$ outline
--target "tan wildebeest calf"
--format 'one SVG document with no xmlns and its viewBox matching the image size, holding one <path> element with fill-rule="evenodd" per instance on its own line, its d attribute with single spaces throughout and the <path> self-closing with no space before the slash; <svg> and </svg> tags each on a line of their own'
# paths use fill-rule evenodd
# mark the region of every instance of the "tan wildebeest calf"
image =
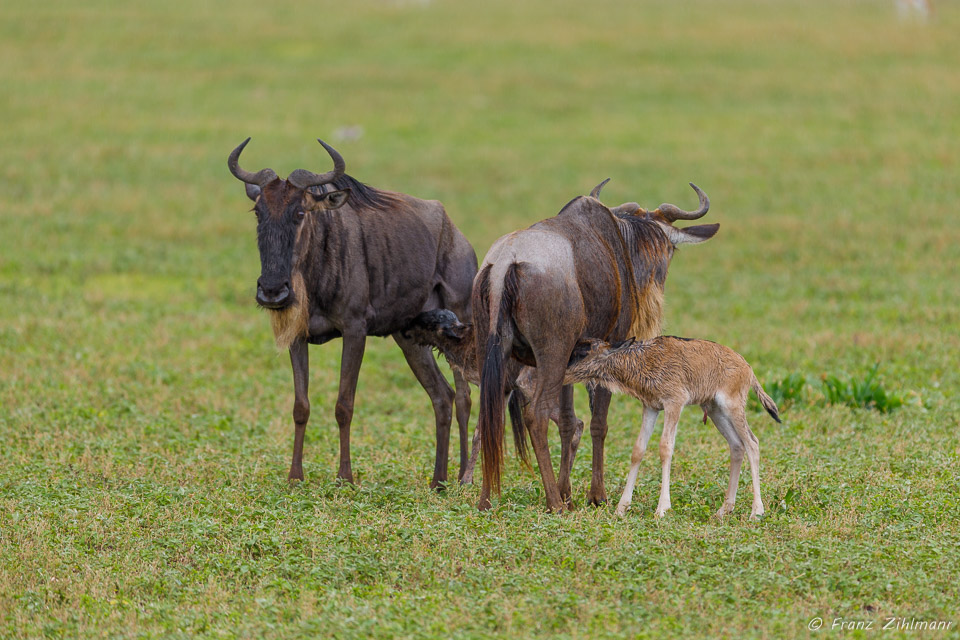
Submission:
<svg viewBox="0 0 960 640">
<path fill-rule="evenodd" d="M 599 340 L 589 340 L 578 343 L 565 376 L 564 384 L 592 381 L 613 391 L 629 394 L 640 400 L 644 407 L 641 431 L 634 445 L 626 486 L 616 511 L 618 515 L 623 515 L 630 504 L 640 464 L 660 411 L 665 412 L 664 427 L 659 449 L 662 467 L 662 485 L 655 516 L 662 517 L 671 506 L 669 484 L 670 468 L 679 417 L 684 406 L 698 404 L 728 442 L 731 458 L 729 483 L 725 500 L 716 515 L 723 516 L 733 511 L 744 451 L 750 464 L 753 492 L 752 517 L 760 517 L 764 511 L 759 485 L 759 442 L 747 423 L 745 407 L 749 390 L 753 389 L 767 412 L 780 423 L 777 405 L 764 391 L 750 366 L 741 355 L 729 348 L 709 341 L 661 336 L 640 342 L 629 341 L 615 346 Z"/>
</svg>

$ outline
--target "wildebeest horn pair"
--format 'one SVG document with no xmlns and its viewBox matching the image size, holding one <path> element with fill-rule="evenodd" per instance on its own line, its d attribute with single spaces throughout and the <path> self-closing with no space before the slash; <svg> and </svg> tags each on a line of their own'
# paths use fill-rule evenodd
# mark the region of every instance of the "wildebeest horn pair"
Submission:
<svg viewBox="0 0 960 640">
<path fill-rule="evenodd" d="M 686 211 L 679 208 L 672 204 L 667 203 L 663 203 L 653 212 L 658 212 L 671 222 L 679 220 L 693 220 L 701 218 L 708 212 L 710 204 L 709 199 L 703 191 L 692 183 L 689 183 L 698 195 L 699 201 L 699 208 L 694 211 Z M 591 197 L 599 199 L 599 196 L 602 189 L 611 179 L 607 178 L 596 186 L 590 193 Z M 639 208 L 637 213 L 648 213 L 646 209 Z"/>
<path fill-rule="evenodd" d="M 287 180 L 296 187 L 304 189 L 329 183 L 345 173 L 345 163 L 342 157 L 338 152 L 318 138 L 318 142 L 327 150 L 334 163 L 334 169 L 322 174 L 317 174 L 304 169 L 297 169 L 290 174 Z M 228 166 L 232 174 L 243 182 L 261 187 L 278 178 L 277 174 L 270 168 L 265 168 L 256 173 L 244 170 L 238 165 L 239 157 L 246 145 L 251 141 L 249 137 L 235 148 L 228 157 Z"/>
</svg>

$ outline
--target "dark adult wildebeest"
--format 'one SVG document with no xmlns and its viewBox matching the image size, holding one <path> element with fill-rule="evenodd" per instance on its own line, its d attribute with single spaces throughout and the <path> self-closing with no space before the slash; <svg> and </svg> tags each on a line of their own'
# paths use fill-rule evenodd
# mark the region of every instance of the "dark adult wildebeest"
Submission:
<svg viewBox="0 0 960 640">
<path fill-rule="evenodd" d="M 498 491 L 503 457 L 503 410 L 504 360 L 511 356 L 537 368 L 527 423 L 546 494 L 548 510 L 558 511 L 571 501 L 570 473 L 575 451 L 571 446 L 575 422 L 572 387 L 563 383 L 565 367 L 578 340 L 591 337 L 615 342 L 629 337 L 650 338 L 660 333 L 664 285 L 670 260 L 677 245 L 707 241 L 716 233 L 719 224 L 674 228 L 673 221 L 699 219 L 709 210 L 707 195 L 691 183 L 701 202 L 697 211 L 687 212 L 667 203 L 649 212 L 630 202 L 610 210 L 597 199 L 605 180 L 586 197 L 576 197 L 554 217 L 500 238 L 490 249 L 474 282 L 473 307 L 478 353 L 483 354 L 478 427 L 481 437 L 483 483 L 479 508 L 489 508 L 490 489 Z M 593 464 L 589 503 L 598 504 L 607 501 L 603 481 L 603 449 L 610 392 L 598 387 L 591 392 Z M 560 407 L 561 461 L 559 487 L 554 475 L 547 443 L 547 417 L 558 402 Z"/>
<path fill-rule="evenodd" d="M 246 184 L 246 193 L 254 203 L 261 268 L 256 297 L 258 305 L 269 310 L 277 347 L 289 349 L 293 371 L 295 439 L 289 479 L 303 480 L 302 447 L 309 412 L 308 387 L 308 343 L 321 344 L 338 337 L 343 338 L 339 391 L 335 409 L 340 439 L 339 479 L 353 482 L 349 443 L 356 387 L 367 336 L 393 336 L 413 372 L 430 397 L 435 412 L 437 443 L 432 488 L 446 481 L 451 409 L 455 401 L 460 433 L 461 474 L 467 460 L 467 424 L 470 412 L 469 386 L 459 373 L 455 372 L 456 395 L 442 375 L 429 347 L 419 345 L 397 333 L 422 311 L 443 307 L 461 314 L 469 313 L 470 291 L 477 264 L 474 250 L 437 201 L 425 201 L 404 194 L 374 189 L 344 173 L 345 164 L 340 154 L 320 140 L 334 162 L 334 170 L 320 175 L 298 168 L 283 181 L 270 168 L 251 173 L 239 167 L 238 160 L 249 138 L 231 152 L 227 163 L 232 174 Z"/>
</svg>

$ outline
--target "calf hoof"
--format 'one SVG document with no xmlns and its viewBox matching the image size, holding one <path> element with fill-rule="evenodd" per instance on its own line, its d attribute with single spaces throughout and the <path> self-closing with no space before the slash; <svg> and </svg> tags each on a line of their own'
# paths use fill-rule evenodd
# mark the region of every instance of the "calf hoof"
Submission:
<svg viewBox="0 0 960 640">
<path fill-rule="evenodd" d="M 492 504 L 488 498 L 481 498 L 479 502 L 477 507 L 479 511 L 483 512 L 492 509 Z"/>
<path fill-rule="evenodd" d="M 337 476 L 337 482 L 340 484 L 347 484 L 354 485 L 354 480 L 352 472 L 344 472 L 340 471 Z"/>
<path fill-rule="evenodd" d="M 291 468 L 288 474 L 288 481 L 293 482 L 300 482 L 304 481 L 304 477 L 303 473 L 302 468 Z"/>
<path fill-rule="evenodd" d="M 624 517 L 629 505 L 623 504 L 618 504 L 618 505 L 615 511 L 615 515 L 619 517 Z"/>
<path fill-rule="evenodd" d="M 437 492 L 444 492 L 447 488 L 447 483 L 445 480 L 441 481 L 433 480 L 430 484 L 431 489 Z"/>
<path fill-rule="evenodd" d="M 669 507 L 663 509 L 659 508 L 655 511 L 655 518 L 660 519 L 664 518 L 666 514 L 666 513 L 669 509 Z"/>
<path fill-rule="evenodd" d="M 727 515 L 733 511 L 733 506 L 724 504 L 720 509 L 716 512 L 715 517 L 722 518 Z"/>
</svg>

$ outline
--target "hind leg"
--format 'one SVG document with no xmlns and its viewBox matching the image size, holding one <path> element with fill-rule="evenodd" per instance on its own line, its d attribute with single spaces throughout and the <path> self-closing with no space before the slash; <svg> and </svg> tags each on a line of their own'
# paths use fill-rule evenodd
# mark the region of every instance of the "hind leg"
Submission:
<svg viewBox="0 0 960 640">
<path fill-rule="evenodd" d="M 471 407 L 470 386 L 459 369 L 453 368 L 455 392 L 455 397 L 454 401 L 459 432 L 460 467 L 459 478 L 461 484 L 467 484 L 471 482 L 476 459 L 469 459 L 467 445 Z M 469 472 L 469 478 L 466 477 Z"/>
<path fill-rule="evenodd" d="M 634 445 L 631 458 L 631 465 L 624 490 L 616 510 L 616 515 L 623 516 L 631 503 L 640 464 L 645 452 L 659 414 L 658 410 L 644 406 L 641 430 Z"/>
<path fill-rule="evenodd" d="M 571 511 L 575 508 L 572 498 L 571 476 L 573 464 L 576 452 L 575 440 L 577 428 L 577 418 L 574 412 L 573 399 L 573 385 L 564 385 L 559 395 L 559 419 L 557 423 L 562 443 L 559 481 L 558 481 L 561 498 Z"/>
<path fill-rule="evenodd" d="M 744 407 L 741 406 L 730 411 L 732 423 L 744 444 L 751 474 L 753 494 L 751 513 L 751 518 L 758 518 L 764 514 L 764 508 L 760 494 L 759 467 L 760 460 L 759 453 L 759 442 L 755 435 L 749 427 L 746 417 Z"/>
<path fill-rule="evenodd" d="M 588 503 L 597 506 L 607 503 L 604 481 L 604 446 L 607 429 L 607 416 L 612 396 L 611 391 L 596 385 L 590 392 L 590 399 L 591 417 L 590 430 L 593 446 L 591 484 L 588 496 Z"/>
<path fill-rule="evenodd" d="M 452 410 L 455 394 L 440 371 L 429 347 L 421 346 L 397 333 L 393 337 L 402 350 L 408 364 L 420 383 L 429 395 L 434 410 L 437 442 L 434 473 L 430 484 L 430 488 L 441 488 L 447 479 L 450 428 L 452 416 Z"/>
<path fill-rule="evenodd" d="M 722 517 L 732 512 L 734 508 L 745 447 L 728 413 L 722 408 L 713 403 L 709 405 L 703 405 L 704 410 L 710 417 L 717 429 L 726 440 L 730 450 L 730 466 L 728 487 L 724 502 L 716 514 L 717 517 Z"/>
</svg>

